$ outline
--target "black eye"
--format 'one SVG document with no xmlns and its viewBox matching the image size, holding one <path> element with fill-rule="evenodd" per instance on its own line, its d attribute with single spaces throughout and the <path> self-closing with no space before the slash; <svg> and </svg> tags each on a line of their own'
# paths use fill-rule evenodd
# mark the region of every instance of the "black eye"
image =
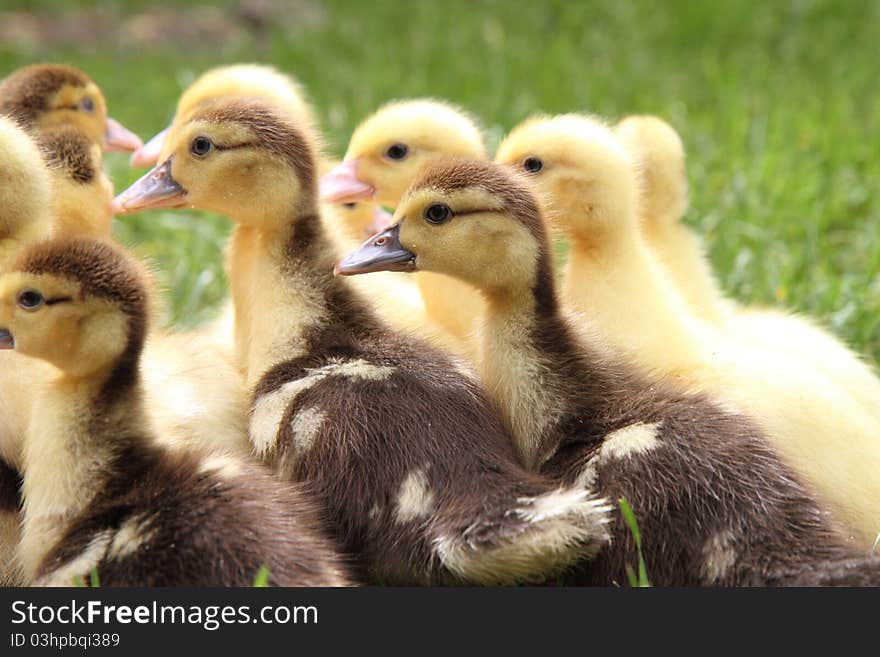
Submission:
<svg viewBox="0 0 880 657">
<path fill-rule="evenodd" d="M 445 204 L 433 204 L 426 208 L 423 215 L 427 221 L 433 224 L 441 224 L 443 223 L 452 217 L 453 213 L 449 206 Z"/>
<path fill-rule="evenodd" d="M 213 149 L 214 145 L 212 141 L 208 137 L 202 136 L 198 136 L 193 139 L 190 150 L 193 155 L 198 156 L 204 156 Z"/>
<path fill-rule="evenodd" d="M 540 172 L 543 168 L 543 164 L 542 160 L 536 157 L 533 156 L 525 158 L 522 164 L 524 170 L 529 173 L 536 173 Z"/>
<path fill-rule="evenodd" d="M 386 157 L 392 160 L 402 160 L 408 155 L 408 148 L 405 144 L 397 143 L 390 146 L 385 152 Z"/>
<path fill-rule="evenodd" d="M 20 292 L 17 298 L 18 305 L 22 308 L 30 311 L 38 309 L 44 302 L 44 298 L 42 294 L 34 290 L 25 290 Z"/>
<path fill-rule="evenodd" d="M 81 99 L 80 104 L 81 109 L 87 112 L 93 112 L 95 108 L 94 99 L 88 96 L 86 96 Z"/>
<path fill-rule="evenodd" d="M 346 208 L 350 210 L 352 210 L 356 208 L 357 204 L 356 202 L 349 202 L 347 203 L 343 203 L 342 205 Z"/>
</svg>

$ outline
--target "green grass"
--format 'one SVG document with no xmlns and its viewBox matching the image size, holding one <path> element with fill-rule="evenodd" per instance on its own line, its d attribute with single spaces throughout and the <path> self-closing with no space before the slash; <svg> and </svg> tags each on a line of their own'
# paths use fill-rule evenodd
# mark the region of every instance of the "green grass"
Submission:
<svg viewBox="0 0 880 657">
<path fill-rule="evenodd" d="M 320 111 L 331 148 L 339 155 L 356 123 L 386 99 L 422 95 L 450 98 L 484 119 L 494 143 L 512 126 L 534 112 L 592 111 L 614 119 L 635 111 L 662 115 L 680 130 L 688 149 L 692 203 L 686 220 L 704 234 L 717 272 L 726 289 L 746 303 L 784 303 L 823 320 L 863 352 L 880 357 L 880 102 L 875 45 L 880 42 L 880 2 L 725 0 L 711 3 L 665 2 L 464 0 L 417 2 L 296 1 L 258 36 L 235 37 L 226 44 L 197 38 L 175 45 L 129 47 L 113 30 L 81 37 L 68 45 L 11 46 L 0 40 L 0 74 L 39 59 L 65 61 L 87 70 L 104 87 L 113 114 L 145 137 L 166 124 L 180 90 L 207 66 L 244 60 L 269 62 L 300 77 Z M 119 238 L 155 259 L 171 294 L 174 320 L 190 324 L 201 320 L 226 292 L 219 253 L 230 224 L 222 218 L 196 219 L 196 212 L 156 212 L 120 219 L 116 228 Z M 59 2 L 11 0 L 4 7 L 61 13 L 79 11 Z M 137 178 L 122 156 L 111 155 L 107 164 L 118 189 Z M 153 2 L 98 3 L 112 18 L 165 4 Z"/>
<path fill-rule="evenodd" d="M 629 585 L 634 588 L 651 586 L 647 573 L 647 569 L 643 554 L 640 528 L 634 513 L 629 503 L 626 498 L 620 498 L 618 502 L 621 513 L 629 529 L 636 547 L 638 558 L 637 572 L 630 564 L 626 564 L 626 571 Z"/>
</svg>

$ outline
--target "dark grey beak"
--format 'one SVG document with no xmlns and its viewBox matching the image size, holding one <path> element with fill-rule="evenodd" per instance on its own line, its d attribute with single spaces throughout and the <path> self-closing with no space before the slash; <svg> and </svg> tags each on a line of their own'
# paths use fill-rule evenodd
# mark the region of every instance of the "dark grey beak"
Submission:
<svg viewBox="0 0 880 657">
<path fill-rule="evenodd" d="M 10 349 L 14 349 L 15 345 L 14 337 L 13 336 L 8 329 L 0 328 L 0 350 Z"/>
<path fill-rule="evenodd" d="M 337 263 L 334 269 L 334 274 L 349 275 L 354 275 L 380 271 L 412 272 L 416 270 L 415 261 L 416 255 L 402 246 L 399 238 L 400 222 L 367 240 L 359 249 L 346 256 Z"/>
</svg>

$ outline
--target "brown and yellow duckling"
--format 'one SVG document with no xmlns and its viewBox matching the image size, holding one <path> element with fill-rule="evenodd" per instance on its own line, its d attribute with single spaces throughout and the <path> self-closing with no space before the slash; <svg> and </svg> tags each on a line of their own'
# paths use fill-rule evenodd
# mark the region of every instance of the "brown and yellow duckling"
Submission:
<svg viewBox="0 0 880 657">
<path fill-rule="evenodd" d="M 545 580 L 595 551 L 604 542 L 607 507 L 578 486 L 558 486 L 521 468 L 495 410 L 472 374 L 442 352 L 417 339 L 393 332 L 346 279 L 333 277 L 336 253 L 319 215 L 315 146 L 309 130 L 290 121 L 283 111 L 256 100 L 226 100 L 202 106 L 176 134 L 169 158 L 116 199 L 119 205 L 132 211 L 154 207 L 197 207 L 225 214 L 236 221 L 227 263 L 236 315 L 237 342 L 252 397 L 250 435 L 256 454 L 284 479 L 308 483 L 326 506 L 341 546 L 356 557 L 359 574 L 368 582 L 397 584 L 504 583 Z"/>
<path fill-rule="evenodd" d="M 104 586 L 250 586 L 261 566 L 268 566 L 271 583 L 284 586 L 335 586 L 349 583 L 344 562 L 325 533 L 318 504 L 300 488 L 284 484 L 260 467 L 230 455 L 165 449 L 159 445 L 146 411 L 139 362 L 147 333 L 148 287 L 141 267 L 109 242 L 54 240 L 29 248 L 0 280 L 0 347 L 49 362 L 59 371 L 40 393 L 25 442 L 23 475 L 24 521 L 19 556 L 28 580 L 37 585 L 68 585 L 96 568 Z"/>
<path fill-rule="evenodd" d="M 634 369 L 608 353 L 607 347 L 584 343 L 565 316 L 556 294 L 550 243 L 538 202 L 526 182 L 507 167 L 481 162 L 456 160 L 433 166 L 421 175 L 396 211 L 394 225 L 338 264 L 340 273 L 355 274 L 381 270 L 407 271 L 430 270 L 456 276 L 481 290 L 487 302 L 484 377 L 526 463 L 559 482 L 583 485 L 609 499 L 627 498 L 638 518 L 651 581 L 657 585 L 690 586 L 873 584 L 880 582 L 880 559 L 866 558 L 839 538 L 824 512 L 770 448 L 750 419 L 725 410 L 706 396 L 684 394 L 663 382 L 650 383 Z M 608 585 L 625 581 L 625 567 L 638 559 L 626 522 L 618 516 L 611 527 L 612 539 L 579 573 L 581 583 Z"/>
<path fill-rule="evenodd" d="M 742 340 L 740 336 L 718 330 L 692 313 L 643 237 L 638 216 L 638 194 L 630 156 L 607 125 L 591 116 L 566 115 L 531 119 L 514 129 L 499 147 L 497 160 L 524 172 L 537 187 L 553 225 L 565 234 L 571 246 L 563 274 L 562 295 L 566 302 L 589 318 L 583 324 L 624 355 L 649 378 L 663 378 L 687 390 L 705 392 L 753 418 L 775 450 L 832 512 L 853 543 L 870 550 L 880 529 L 880 422 L 846 389 L 802 359 L 792 359 L 789 354 Z"/>
</svg>

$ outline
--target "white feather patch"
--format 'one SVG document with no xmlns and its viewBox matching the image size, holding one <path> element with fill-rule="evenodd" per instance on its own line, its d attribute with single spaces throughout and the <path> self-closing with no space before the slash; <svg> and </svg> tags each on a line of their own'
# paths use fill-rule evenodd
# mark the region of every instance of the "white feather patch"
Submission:
<svg viewBox="0 0 880 657">
<path fill-rule="evenodd" d="M 322 367 L 308 370 L 306 376 L 283 385 L 276 390 L 260 397 L 253 406 L 250 423 L 250 437 L 258 457 L 262 457 L 275 445 L 283 416 L 290 404 L 301 394 L 326 378 L 332 376 L 342 376 L 367 380 L 387 380 L 394 371 L 393 367 L 373 365 L 361 359 L 355 360 L 332 362 Z"/>
<path fill-rule="evenodd" d="M 400 524 L 428 516 L 433 508 L 434 502 L 434 494 L 429 490 L 426 475 L 422 469 L 415 469 L 409 473 L 400 486 L 395 513 L 395 517 Z"/>
</svg>

